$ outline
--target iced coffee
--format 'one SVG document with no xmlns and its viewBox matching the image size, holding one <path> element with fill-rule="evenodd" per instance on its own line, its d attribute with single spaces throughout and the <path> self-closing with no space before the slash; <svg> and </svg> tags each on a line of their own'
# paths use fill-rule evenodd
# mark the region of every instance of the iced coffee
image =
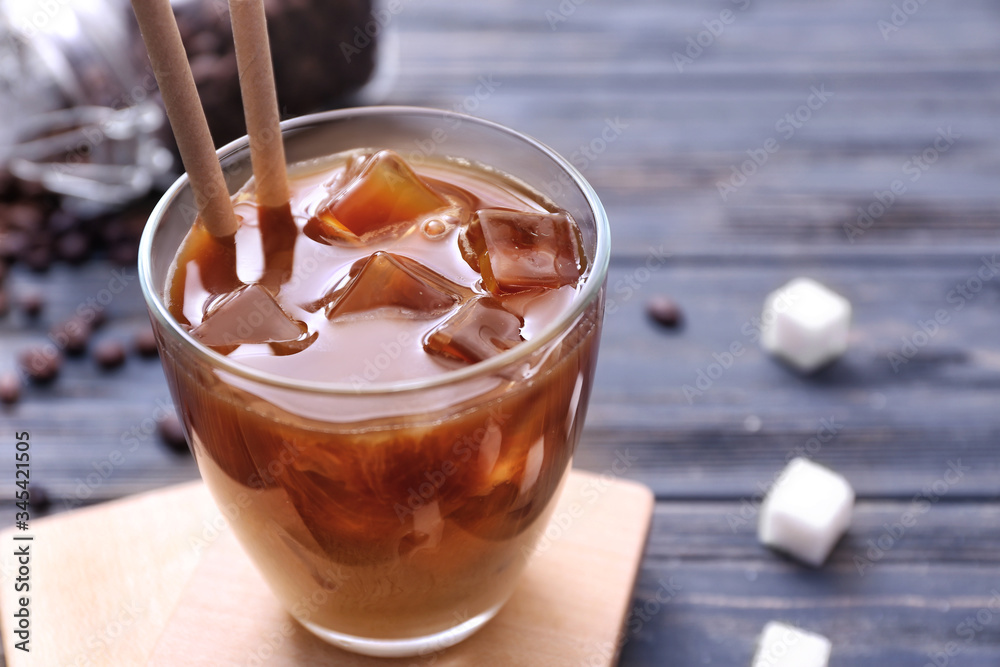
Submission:
<svg viewBox="0 0 1000 667">
<path fill-rule="evenodd" d="M 287 609 L 312 631 L 332 641 L 365 652 L 367 642 L 399 642 L 441 635 L 458 626 L 486 622 L 507 599 L 546 525 L 578 439 L 591 385 L 602 305 L 600 296 L 580 307 L 580 294 L 592 271 L 593 257 L 575 217 L 530 185 L 487 164 L 445 154 L 409 160 L 398 152 L 373 145 L 301 162 L 288 167 L 292 196 L 288 209 L 261 209 L 255 202 L 252 180 L 232 198 L 240 224 L 233 239 L 217 239 L 195 223 L 181 242 L 162 289 L 164 307 L 188 342 L 175 344 L 161 331 L 164 365 L 203 476 L 243 546 Z M 576 316 L 559 331 L 552 327 L 575 308 Z M 202 350 L 195 358 L 183 349 L 192 343 Z M 207 363 L 217 354 L 230 363 Z"/>
</svg>

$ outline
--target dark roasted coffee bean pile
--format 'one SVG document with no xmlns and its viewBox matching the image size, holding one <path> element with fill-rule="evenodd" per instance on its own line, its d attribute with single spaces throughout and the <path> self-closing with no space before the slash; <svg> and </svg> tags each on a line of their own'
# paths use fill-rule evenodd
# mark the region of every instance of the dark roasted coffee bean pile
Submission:
<svg viewBox="0 0 1000 667">
<path fill-rule="evenodd" d="M 372 0 L 280 0 L 266 2 L 269 33 L 279 106 L 283 118 L 298 116 L 334 106 L 368 82 L 374 70 L 378 35 L 392 20 L 392 13 L 387 9 L 373 15 Z M 218 147 L 246 134 L 230 19 L 223 3 L 201 2 L 188 2 L 175 6 L 178 24 L 214 141 Z M 142 52 L 141 42 L 136 47 Z"/>
<path fill-rule="evenodd" d="M 45 273 L 55 261 L 77 265 L 95 256 L 104 256 L 121 265 L 132 266 L 136 262 L 138 242 L 146 220 L 155 202 L 155 196 L 136 203 L 125 210 L 87 218 L 67 211 L 60 196 L 43 191 L 38 185 L 13 178 L 9 173 L 0 171 L 0 275 L 0 292 L 2 292 L 9 266 L 19 262 L 35 272 Z M 32 295 L 30 304 L 24 295 L 20 305 L 30 315 L 38 302 L 37 295 Z M 9 294 L 5 293 L 0 314 L 12 305 Z"/>
</svg>

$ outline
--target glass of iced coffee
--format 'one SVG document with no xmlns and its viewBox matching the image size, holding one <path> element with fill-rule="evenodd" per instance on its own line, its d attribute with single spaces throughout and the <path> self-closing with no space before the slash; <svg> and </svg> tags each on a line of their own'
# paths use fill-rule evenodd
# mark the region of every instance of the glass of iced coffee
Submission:
<svg viewBox="0 0 1000 667">
<path fill-rule="evenodd" d="M 470 635 L 493 617 L 512 593 L 556 502 L 583 425 L 597 354 L 609 253 L 607 217 L 593 189 L 565 159 L 531 138 L 487 121 L 444 111 L 398 107 L 371 107 L 306 116 L 282 124 L 292 197 L 287 211 L 257 207 L 246 137 L 218 151 L 240 223 L 234 239 L 212 238 L 199 223 L 186 175 L 167 192 L 151 216 L 140 249 L 140 273 L 166 375 L 202 476 L 242 545 L 286 609 L 314 634 L 347 650 L 379 656 L 412 655 L 445 647 Z"/>
</svg>

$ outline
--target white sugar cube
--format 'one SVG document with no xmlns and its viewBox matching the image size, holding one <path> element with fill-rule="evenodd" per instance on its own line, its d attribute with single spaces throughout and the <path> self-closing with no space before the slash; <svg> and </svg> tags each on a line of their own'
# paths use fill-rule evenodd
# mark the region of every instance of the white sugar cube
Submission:
<svg viewBox="0 0 1000 667">
<path fill-rule="evenodd" d="M 796 278 L 767 296 L 763 310 L 761 328 L 761 344 L 765 350 L 782 358 L 803 372 L 810 373 L 846 352 L 851 316 L 851 305 L 848 300 L 817 282 L 807 278 Z"/>
<path fill-rule="evenodd" d="M 850 524 L 855 496 L 853 489 L 844 477 L 823 466 L 804 458 L 794 458 L 783 470 L 761 505 L 758 523 L 758 538 L 763 544 L 787 553 L 807 563 L 818 567 L 825 561 L 834 545 Z"/>
<path fill-rule="evenodd" d="M 793 626 L 777 622 L 769 622 L 765 627 L 759 640 L 758 648 L 751 667 L 827 667 L 831 650 L 831 642 L 824 636 L 802 630 Z"/>
</svg>

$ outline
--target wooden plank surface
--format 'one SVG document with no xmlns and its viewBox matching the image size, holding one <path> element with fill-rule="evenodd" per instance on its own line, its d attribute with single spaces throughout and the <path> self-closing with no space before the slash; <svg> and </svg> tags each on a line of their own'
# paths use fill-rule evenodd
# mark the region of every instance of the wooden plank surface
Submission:
<svg viewBox="0 0 1000 667">
<path fill-rule="evenodd" d="M 881 33 L 878 21 L 891 21 L 895 0 L 740 0 L 535 2 L 512 0 L 458 6 L 447 0 L 403 1 L 391 22 L 399 43 L 398 73 L 385 102 L 464 109 L 529 133 L 576 160 L 602 197 L 612 221 L 614 250 L 606 324 L 594 394 L 576 465 L 605 471 L 621 450 L 638 459 L 626 474 L 651 486 L 660 500 L 621 665 L 747 664 L 757 632 L 772 618 L 785 618 L 833 638 L 833 665 L 922 666 L 954 643 L 948 664 L 979 666 L 1000 664 L 1000 614 L 969 636 L 962 621 L 989 607 L 1000 543 L 1000 276 L 991 277 L 969 298 L 953 296 L 1000 246 L 1000 14 L 992 0 L 922 3 L 899 29 Z M 126 435 L 155 418 L 166 391 L 157 363 L 131 360 L 115 374 L 101 375 L 88 360 L 70 361 L 57 385 L 29 389 L 20 406 L 0 412 L 4 429 L 31 430 L 38 477 L 61 507 L 111 498 L 196 477 L 194 464 L 161 448 L 154 433 L 142 436 L 136 449 Z M 765 486 L 788 455 L 816 437 L 825 420 L 838 430 L 814 455 L 844 473 L 860 492 L 856 524 L 825 570 L 809 572 L 756 546 L 750 523 L 732 530 L 726 520 Z M 849 353 L 837 364 L 812 378 L 801 378 L 764 356 L 742 328 L 757 314 L 766 293 L 797 274 L 814 276 L 853 300 L 856 318 Z M 956 461 L 968 470 L 863 577 L 852 560 Z M 95 264 L 41 276 L 14 272 L 13 288 L 44 284 L 50 296 L 49 319 L 58 319 L 108 282 L 110 266 Z M 684 330 L 665 333 L 645 320 L 644 300 L 660 292 L 676 297 L 687 315 Z M 145 317 L 134 283 L 108 307 L 113 317 L 103 335 L 124 335 Z M 717 186 L 770 137 L 781 147 L 724 201 Z M 896 373 L 888 360 L 940 309 L 951 319 Z M 726 9 L 735 19 L 680 72 L 673 57 Z M 844 231 L 896 179 L 907 189 L 860 237 Z M 705 392 L 689 401 L 683 390 L 736 342 L 746 349 Z M 0 322 L 4 356 L 48 328 L 13 315 Z M 814 85 L 833 94 L 788 138 L 775 124 L 807 102 Z M 932 147 L 938 130 L 951 127 L 958 139 L 916 178 L 907 162 Z M 651 616 L 661 578 L 674 576 L 684 588 Z M 124 461 L 90 488 L 86 477 L 123 446 Z M 609 118 L 624 126 L 613 142 L 597 142 Z M 666 253 L 669 260 L 650 271 L 646 261 Z M 583 163 L 582 145 L 603 149 Z"/>
</svg>

